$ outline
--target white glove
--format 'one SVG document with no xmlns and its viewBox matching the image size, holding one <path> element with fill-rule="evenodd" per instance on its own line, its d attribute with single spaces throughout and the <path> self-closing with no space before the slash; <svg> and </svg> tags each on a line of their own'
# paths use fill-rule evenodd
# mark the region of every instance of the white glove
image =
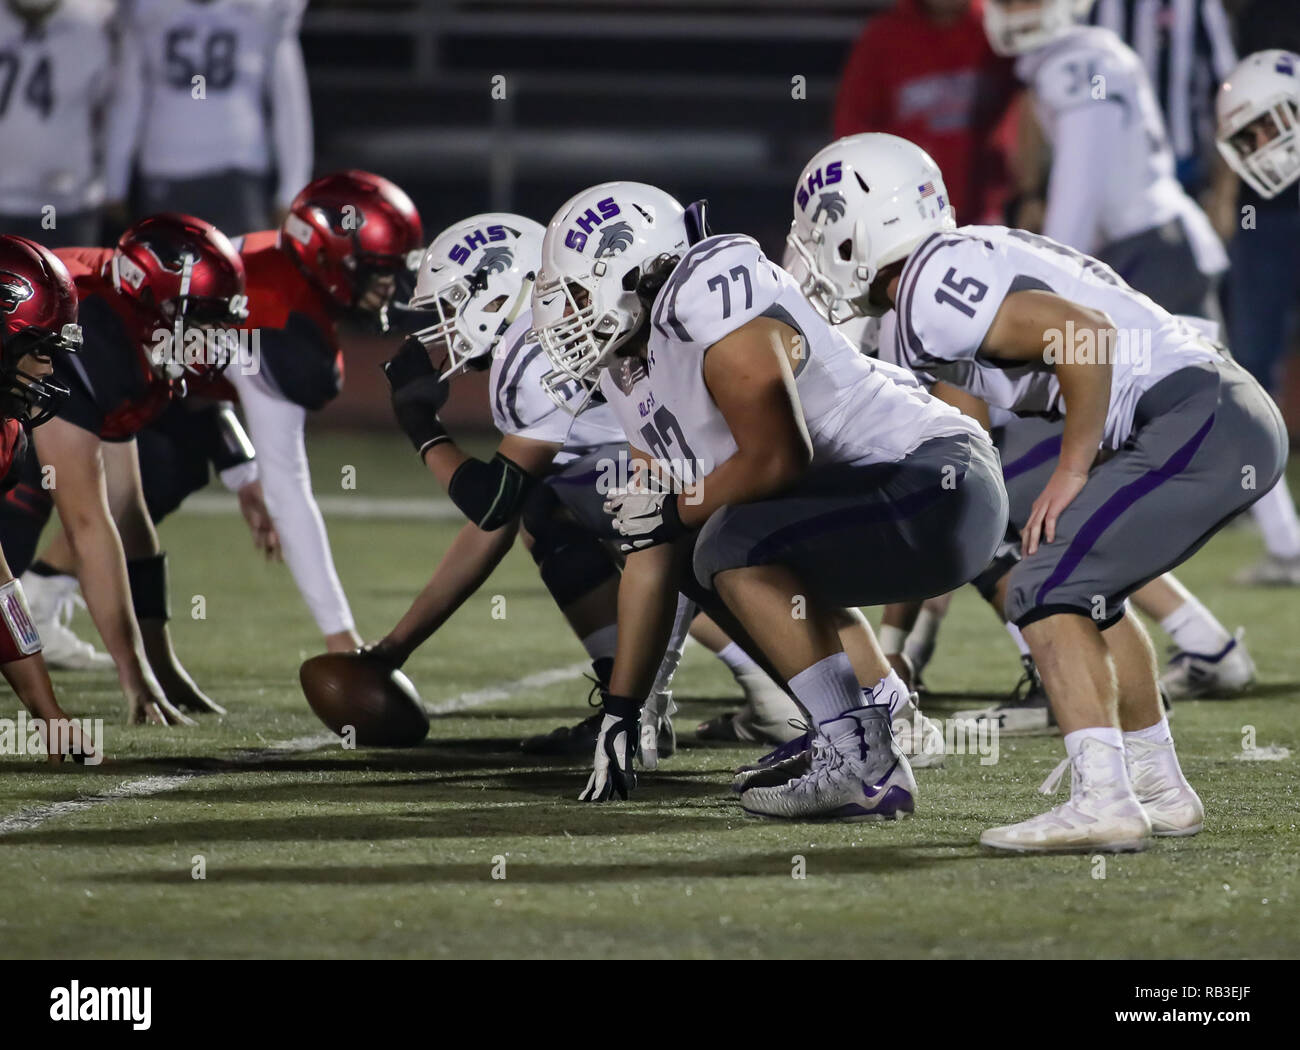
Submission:
<svg viewBox="0 0 1300 1050">
<path fill-rule="evenodd" d="M 628 538 L 619 545 L 625 553 L 671 541 L 687 531 L 678 514 L 676 494 L 669 492 L 631 491 L 623 489 L 613 492 L 603 505 L 605 511 L 614 517 L 613 526 L 619 534 Z"/>
<path fill-rule="evenodd" d="M 595 747 L 593 769 L 586 786 L 579 796 L 579 801 L 592 802 L 609 801 L 615 794 L 625 801 L 637 783 L 632 761 L 636 754 L 640 737 L 639 730 L 640 705 L 625 698 L 606 696 L 605 701 L 605 712 Z"/>
</svg>

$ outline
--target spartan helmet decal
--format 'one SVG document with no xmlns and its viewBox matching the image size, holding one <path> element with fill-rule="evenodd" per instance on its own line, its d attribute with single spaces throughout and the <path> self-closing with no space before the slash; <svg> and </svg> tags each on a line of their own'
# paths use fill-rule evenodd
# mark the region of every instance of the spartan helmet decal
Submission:
<svg viewBox="0 0 1300 1050">
<path fill-rule="evenodd" d="M 509 270 L 513 263 L 513 253 L 510 248 L 503 246 L 490 246 L 485 251 L 477 271 L 485 276 L 498 273 L 503 273 Z"/>
<path fill-rule="evenodd" d="M 633 232 L 629 223 L 622 221 L 601 229 L 601 235 L 594 255 L 596 259 L 617 254 L 625 250 L 632 245 L 634 238 Z"/>
<path fill-rule="evenodd" d="M 818 198 L 817 205 L 811 218 L 811 222 L 815 225 L 824 211 L 829 221 L 836 222 L 844 216 L 848 205 L 843 195 L 834 191 L 825 191 Z"/>
<path fill-rule="evenodd" d="M 34 289 L 31 283 L 22 275 L 6 270 L 0 270 L 0 308 L 7 313 L 13 313 L 20 304 L 32 298 L 34 294 Z"/>
</svg>

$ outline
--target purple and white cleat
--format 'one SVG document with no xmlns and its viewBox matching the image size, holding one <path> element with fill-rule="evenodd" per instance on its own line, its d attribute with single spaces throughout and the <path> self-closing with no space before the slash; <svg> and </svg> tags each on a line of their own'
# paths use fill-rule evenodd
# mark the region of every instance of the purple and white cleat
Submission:
<svg viewBox="0 0 1300 1050">
<path fill-rule="evenodd" d="M 858 821 L 899 819 L 912 813 L 917 790 L 911 767 L 892 736 L 887 705 L 874 705 L 853 710 L 820 723 L 812 744 L 807 772 L 780 784 L 747 786 L 741 793 L 741 805 L 748 814 L 785 819 Z"/>
</svg>

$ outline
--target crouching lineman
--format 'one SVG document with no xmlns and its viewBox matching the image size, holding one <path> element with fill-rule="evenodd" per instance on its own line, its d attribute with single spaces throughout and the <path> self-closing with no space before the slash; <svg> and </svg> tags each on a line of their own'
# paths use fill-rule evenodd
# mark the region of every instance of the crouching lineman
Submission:
<svg viewBox="0 0 1300 1050">
<path fill-rule="evenodd" d="M 995 453 L 981 427 L 895 371 L 868 360 L 812 309 L 789 274 L 767 260 L 751 237 L 715 235 L 693 243 L 679 202 L 655 187 L 618 181 L 586 189 L 563 206 L 548 225 L 533 303 L 533 325 L 554 369 L 547 386 L 596 383 L 620 420 L 645 482 L 614 494 L 607 503 L 628 555 L 620 585 L 617 653 L 592 771 L 583 799 L 624 798 L 636 782 L 630 765 L 639 707 L 666 641 L 680 584 L 717 594 L 787 683 L 816 727 L 807 752 L 742 783 L 741 803 L 748 813 L 783 818 L 892 819 L 913 812 L 916 787 L 911 768 L 890 733 L 891 711 L 907 701 L 907 689 L 886 661 L 864 620 L 851 633 L 839 630 L 844 608 L 934 596 L 972 579 L 990 560 L 1006 527 L 1007 504 Z"/>
<path fill-rule="evenodd" d="M 602 400 L 584 406 L 586 389 L 570 382 L 548 398 L 540 381 L 548 364 L 532 337 L 529 298 L 540 259 L 543 227 L 524 216 L 491 212 L 454 223 L 435 238 L 423 258 L 410 308 L 428 311 L 433 322 L 417 332 L 386 366 L 396 418 L 427 467 L 467 519 L 406 616 L 370 651 L 398 667 L 486 581 L 521 531 L 546 587 L 591 658 L 596 683 L 607 688 L 614 658 L 619 566 L 607 543 L 617 538 L 603 509 L 602 481 L 616 473 L 627 452 L 621 426 Z M 438 419 L 455 375 L 490 366 L 489 396 L 494 423 L 504 437 L 488 463 L 464 454 Z M 670 687 L 693 608 L 683 601 L 672 640 L 648 698 L 642 745 L 642 763 L 649 769 L 675 748 Z M 599 731 L 600 712 L 579 723 L 524 740 L 523 750 L 536 754 L 589 756 Z M 776 724 L 800 712 L 770 681 L 765 711 L 780 706 Z M 433 369 L 433 359 L 445 362 L 441 376 Z"/>
<path fill-rule="evenodd" d="M 1137 588 L 1189 557 L 1225 523 L 1268 490 L 1281 474 L 1286 457 L 1285 430 L 1276 407 L 1254 380 L 1193 328 L 1125 285 L 1107 266 L 1045 237 L 994 225 L 956 228 L 949 209 L 932 207 L 947 196 L 940 171 L 920 148 L 893 136 L 868 134 L 840 140 L 813 157 L 801 177 L 791 235 L 811 271 L 806 290 L 823 314 L 834 318 L 896 311 L 897 354 L 911 366 L 999 408 L 1025 414 L 1061 414 L 1065 421 L 1059 457 L 1023 528 L 1023 557 L 1003 582 L 1002 606 L 1028 642 L 1062 731 L 1073 775 L 1071 800 L 1036 818 L 983 832 L 982 844 L 1012 851 L 1143 850 L 1153 835 L 1194 835 L 1203 826 L 1203 805 L 1181 773 L 1159 697 L 1152 643 L 1125 600 Z M 839 198 L 833 212 L 818 203 L 830 192 Z"/>
<path fill-rule="evenodd" d="M 67 269 L 51 252 L 29 240 L 0 235 L 0 308 L 3 312 L 3 325 L 0 329 L 0 490 L 8 491 L 18 480 L 28 449 L 28 432 L 49 420 L 67 395 L 69 390 L 51 377 L 54 357 L 77 351 L 82 337 L 77 322 L 77 292 Z M 41 651 L 41 640 L 30 618 L 21 582 L 14 577 L 0 549 L 0 672 L 36 720 L 51 762 L 69 755 L 79 761 L 98 762 L 101 756 L 59 706 Z M 50 737 L 52 726 L 64 727 L 61 737 Z"/>
<path fill-rule="evenodd" d="M 329 651 L 348 651 L 362 644 L 336 570 L 324 522 L 313 494 L 304 436 L 307 413 L 321 409 L 341 391 L 344 362 L 335 325 L 349 315 L 383 329 L 384 315 L 423 235 L 418 210 L 404 191 L 384 177 L 352 169 L 313 180 L 297 194 L 280 229 L 247 234 L 234 242 L 246 271 L 247 317 L 243 326 L 256 332 L 256 357 L 191 384 L 190 397 L 172 407 L 139 436 L 144 493 L 155 524 L 208 482 L 210 459 L 227 487 L 235 491 L 258 546 L 274 557 L 282 555 Z M 34 593 L 66 587 L 73 564 L 66 542 L 56 536 L 27 580 Z M 58 601 L 40 603 L 52 630 L 68 631 L 57 619 Z M 251 435 L 251 444 L 229 406 L 232 401 L 241 407 Z M 219 400 L 189 412 L 189 402 L 202 398 Z"/>
<path fill-rule="evenodd" d="M 134 435 L 184 389 L 187 376 L 199 381 L 225 364 L 232 329 L 244 320 L 244 267 L 228 239 L 212 225 L 184 215 L 148 217 L 126 231 L 114 249 L 62 249 L 58 253 L 77 285 L 84 352 L 54 360 L 54 376 L 71 390 L 58 415 L 34 435 L 35 452 L 19 485 L 0 508 L 0 537 L 16 571 L 23 572 L 31 562 L 41 530 L 54 506 L 68 534 L 87 608 L 115 664 L 131 721 L 192 722 L 176 708 L 220 713 L 222 709 L 200 691 L 178 661 L 169 639 L 166 558 L 144 505 Z M 196 343 L 204 347 L 202 354 L 189 353 Z"/>
</svg>

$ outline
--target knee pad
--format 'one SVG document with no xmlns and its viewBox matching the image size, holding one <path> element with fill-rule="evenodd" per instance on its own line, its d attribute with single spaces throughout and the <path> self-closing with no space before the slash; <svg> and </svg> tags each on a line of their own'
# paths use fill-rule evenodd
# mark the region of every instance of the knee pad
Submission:
<svg viewBox="0 0 1300 1050">
<path fill-rule="evenodd" d="M 569 605 L 617 574 L 617 566 L 611 554 L 600 540 L 572 519 L 549 485 L 538 485 L 523 506 L 521 522 L 533 539 L 531 554 L 538 567 L 544 584 L 558 605 Z"/>
<path fill-rule="evenodd" d="M 997 584 L 1020 560 L 1018 539 L 1014 541 L 1008 539 L 1001 544 L 987 568 L 980 572 L 971 582 L 985 601 L 992 605 L 995 600 Z"/>
<path fill-rule="evenodd" d="M 153 556 L 127 560 L 127 567 L 133 607 L 137 619 L 160 619 L 165 621 L 170 619 L 167 574 L 167 560 L 165 551 Z"/>
</svg>

